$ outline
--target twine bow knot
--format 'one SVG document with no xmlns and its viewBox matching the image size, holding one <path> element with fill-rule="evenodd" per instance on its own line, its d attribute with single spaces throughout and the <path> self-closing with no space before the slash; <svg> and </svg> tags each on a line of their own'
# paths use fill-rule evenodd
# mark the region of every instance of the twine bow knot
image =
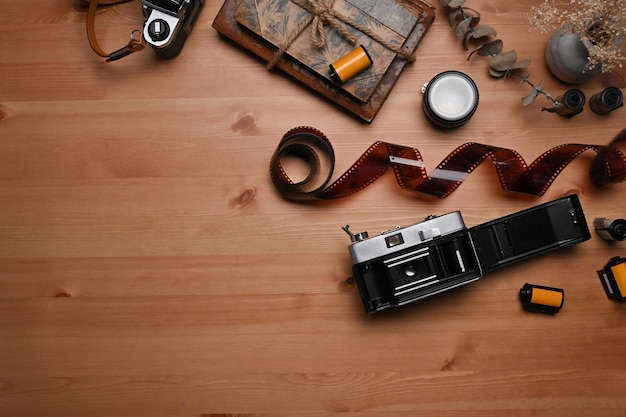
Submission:
<svg viewBox="0 0 626 417">
<path fill-rule="evenodd" d="M 300 36 L 307 26 L 312 25 L 311 32 L 311 39 L 314 45 L 320 49 L 324 47 L 326 43 L 325 25 L 333 28 L 343 36 L 349 43 L 354 44 L 357 38 L 352 34 L 342 25 L 337 22 L 340 21 L 360 31 L 376 41 L 388 49 L 402 56 L 410 62 L 414 61 L 414 56 L 401 48 L 384 39 L 376 33 L 367 27 L 356 22 L 347 17 L 343 16 L 332 8 L 335 0 L 290 0 L 295 4 L 307 11 L 309 15 L 287 39 L 267 65 L 268 70 L 273 68 L 295 40 Z"/>
<path fill-rule="evenodd" d="M 341 34 L 349 43 L 354 44 L 357 39 L 342 26 L 337 24 L 337 14 L 332 8 L 334 0 L 326 2 L 323 0 L 309 0 L 308 2 L 301 0 L 291 0 L 296 4 L 309 12 L 312 16 L 311 38 L 314 45 L 319 48 L 323 48 L 326 42 L 326 36 L 324 26 L 331 26 Z"/>
</svg>

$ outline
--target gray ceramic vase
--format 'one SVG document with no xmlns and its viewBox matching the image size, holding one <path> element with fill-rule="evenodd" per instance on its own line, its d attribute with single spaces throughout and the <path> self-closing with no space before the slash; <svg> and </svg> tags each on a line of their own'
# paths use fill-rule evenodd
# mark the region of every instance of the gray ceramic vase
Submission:
<svg viewBox="0 0 626 417">
<path fill-rule="evenodd" d="M 554 76 L 566 83 L 573 84 L 580 84 L 596 76 L 601 70 L 600 65 L 596 65 L 593 69 L 588 69 L 588 51 L 584 44 L 577 35 L 568 33 L 562 35 L 560 30 L 556 30 L 548 41 L 545 54 L 547 66 Z"/>
</svg>

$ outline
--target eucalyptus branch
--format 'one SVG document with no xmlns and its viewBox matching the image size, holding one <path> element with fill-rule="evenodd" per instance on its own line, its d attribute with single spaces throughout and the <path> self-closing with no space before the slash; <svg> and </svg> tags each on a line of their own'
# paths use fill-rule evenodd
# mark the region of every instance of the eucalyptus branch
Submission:
<svg viewBox="0 0 626 417">
<path fill-rule="evenodd" d="M 465 51 L 469 51 L 468 61 L 475 55 L 490 57 L 489 72 L 495 78 L 505 78 L 513 75 L 521 78 L 521 84 L 525 84 L 531 87 L 532 91 L 522 99 L 522 105 L 527 106 L 533 103 L 540 94 L 556 106 L 560 103 L 549 93 L 543 90 L 541 82 L 536 84 L 530 81 L 530 75 L 523 72 L 531 63 L 528 59 L 518 61 L 517 52 L 513 50 L 503 52 L 504 44 L 502 40 L 496 38 L 497 32 L 495 28 L 485 25 L 480 25 L 481 15 L 477 10 L 464 6 L 465 0 L 441 0 L 441 4 L 449 9 L 448 18 L 450 27 L 455 27 L 457 36 L 463 38 L 463 47 Z M 470 43 L 476 44 L 475 48 L 470 51 Z"/>
</svg>

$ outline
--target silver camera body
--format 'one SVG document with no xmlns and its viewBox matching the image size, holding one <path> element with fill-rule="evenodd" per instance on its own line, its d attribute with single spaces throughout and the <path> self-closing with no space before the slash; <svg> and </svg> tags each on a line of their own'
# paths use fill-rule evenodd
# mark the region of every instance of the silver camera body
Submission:
<svg viewBox="0 0 626 417">
<path fill-rule="evenodd" d="M 469 231 L 464 222 L 460 212 L 456 211 L 439 217 L 429 216 L 425 221 L 407 226 L 386 231 L 377 236 L 369 238 L 366 232 L 355 235 L 349 249 L 353 262 L 353 271 L 367 312 L 371 313 L 392 306 L 398 306 L 466 284 L 479 279 L 483 274 Z"/>
<path fill-rule="evenodd" d="M 191 32 L 198 16 L 205 3 L 205 0 L 142 0 L 142 5 L 146 19 L 143 30 L 143 36 L 146 42 L 160 55 L 168 59 L 176 57 L 181 51 L 184 44 L 188 36 Z"/>
<path fill-rule="evenodd" d="M 455 288 L 480 279 L 486 273 L 564 246 L 569 246 L 588 240 L 590 233 L 577 195 L 571 195 L 493 220 L 468 229 L 459 211 L 439 216 L 428 216 L 425 221 L 382 232 L 379 236 L 369 237 L 367 232 L 352 234 L 347 226 L 343 228 L 353 240 L 349 250 L 353 263 L 352 269 L 366 312 L 370 314 L 390 307 L 399 306 Z"/>
</svg>

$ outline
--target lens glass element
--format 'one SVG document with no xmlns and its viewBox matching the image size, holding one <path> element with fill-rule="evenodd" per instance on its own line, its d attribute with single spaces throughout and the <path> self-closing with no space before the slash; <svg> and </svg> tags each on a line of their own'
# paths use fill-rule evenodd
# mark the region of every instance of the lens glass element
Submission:
<svg viewBox="0 0 626 417">
<path fill-rule="evenodd" d="M 433 82 L 429 89 L 429 94 L 427 98 L 431 109 L 437 116 L 445 120 L 454 121 L 465 117 L 472 112 L 476 105 L 477 96 L 474 86 L 464 77 L 460 75 L 452 73 L 441 77 Z"/>
</svg>

